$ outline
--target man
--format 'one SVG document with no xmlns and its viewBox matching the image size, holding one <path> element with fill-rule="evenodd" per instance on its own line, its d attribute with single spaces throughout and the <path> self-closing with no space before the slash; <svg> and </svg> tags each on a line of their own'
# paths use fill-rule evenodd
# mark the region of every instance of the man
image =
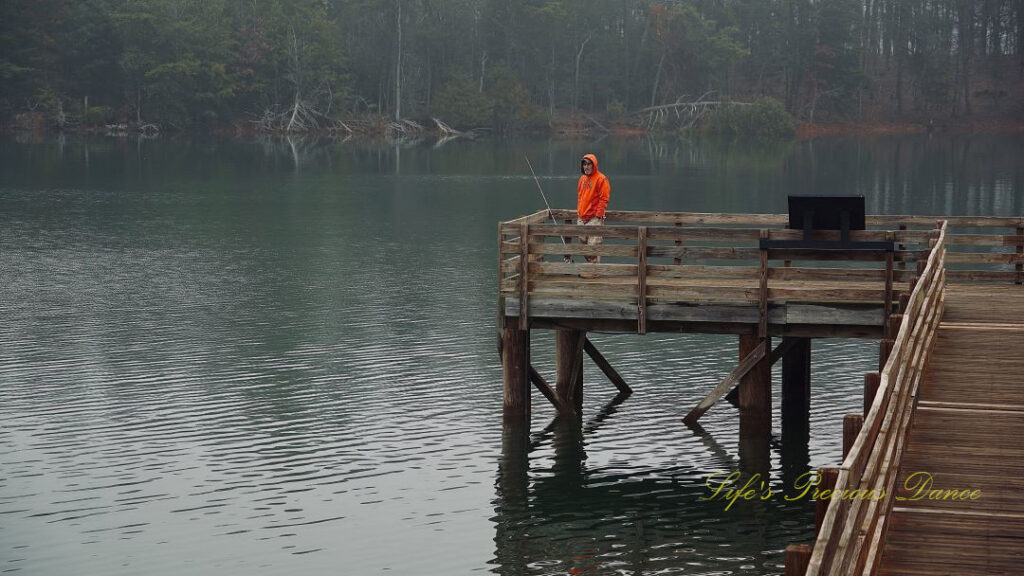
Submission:
<svg viewBox="0 0 1024 576">
<path fill-rule="evenodd" d="M 602 226 L 605 219 L 605 212 L 610 196 L 610 184 L 608 178 L 599 171 L 597 159 L 594 154 L 585 154 L 581 160 L 581 174 L 577 186 L 578 201 L 577 208 L 577 225 L 590 226 Z M 601 244 L 601 237 L 594 235 L 580 236 L 580 242 L 593 246 Z M 600 257 L 596 255 L 588 255 L 584 257 L 588 263 L 600 263 Z M 595 275 L 584 273 L 580 277 L 592 277 Z"/>
</svg>

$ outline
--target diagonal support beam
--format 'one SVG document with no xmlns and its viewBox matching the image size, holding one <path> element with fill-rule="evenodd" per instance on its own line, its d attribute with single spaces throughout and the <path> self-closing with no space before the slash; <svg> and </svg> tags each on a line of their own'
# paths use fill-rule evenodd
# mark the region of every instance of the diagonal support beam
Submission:
<svg viewBox="0 0 1024 576">
<path fill-rule="evenodd" d="M 741 361 L 737 367 L 710 392 L 706 395 L 704 399 L 683 418 L 684 423 L 693 424 L 716 402 L 723 396 L 766 355 L 766 343 L 763 339 L 760 344 L 745 357 Z"/>
<path fill-rule="evenodd" d="M 782 342 L 771 352 L 770 359 L 770 364 L 773 365 L 791 350 L 798 343 L 804 339 L 788 337 L 782 339 Z"/>
<path fill-rule="evenodd" d="M 598 350 L 589 339 L 584 339 L 584 349 L 594 362 L 617 388 L 621 394 L 631 395 L 633 391 L 625 381 Z"/>
<path fill-rule="evenodd" d="M 792 349 L 797 342 L 802 339 L 798 338 L 783 338 L 782 342 L 772 350 L 769 361 L 772 366 Z M 735 406 L 738 406 L 739 398 L 739 390 L 738 385 L 733 387 L 731 391 L 725 397 L 727 401 Z"/>
<path fill-rule="evenodd" d="M 529 379 L 541 394 L 561 413 L 569 414 L 574 412 L 571 410 L 567 410 L 560 401 L 554 391 L 546 381 L 535 368 L 531 363 L 529 369 Z"/>
</svg>

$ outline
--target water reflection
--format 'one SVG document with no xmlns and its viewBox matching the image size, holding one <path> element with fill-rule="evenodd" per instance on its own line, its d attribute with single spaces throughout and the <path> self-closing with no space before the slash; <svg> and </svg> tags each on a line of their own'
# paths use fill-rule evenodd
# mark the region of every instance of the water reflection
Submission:
<svg viewBox="0 0 1024 576">
<path fill-rule="evenodd" d="M 459 175 L 530 177 L 523 156 L 534 158 L 538 176 L 558 187 L 552 202 L 557 206 L 570 206 L 573 166 L 584 150 L 597 152 L 616 189 L 612 208 L 631 210 L 785 212 L 787 194 L 864 194 L 869 213 L 894 214 L 1014 215 L 1023 209 L 1020 191 L 1024 183 L 1024 164 L 1019 163 L 1024 137 L 1017 135 L 910 136 L 861 138 L 843 137 L 798 142 L 711 138 L 657 139 L 653 138 L 607 139 L 599 141 L 539 141 L 502 142 L 461 138 L 442 142 L 375 141 L 356 138 L 264 137 L 254 141 L 223 139 L 60 137 L 20 134 L 12 138 L 0 138 L 0 185 L 16 185 L 29 175 L 36 184 L 79 187 L 110 173 L 116 166 L 119 177 L 112 182 L 119 187 L 132 179 L 229 178 L 245 184 L 284 171 L 294 174 L 306 172 L 315 177 L 328 174 Z M 540 202 L 523 182 L 522 211 L 534 211 Z M 505 217 L 518 216 L 518 211 L 501 214 Z"/>
<path fill-rule="evenodd" d="M 495 574 L 517 574 L 658 573 L 664 570 L 703 574 L 778 571 L 781 567 L 776 543 L 782 538 L 806 538 L 806 522 L 814 523 L 811 505 L 807 500 L 785 501 L 796 494 L 779 488 L 807 472 L 807 443 L 783 450 L 783 483 L 772 482 L 768 468 L 770 439 L 757 437 L 735 458 L 698 424 L 689 428 L 718 464 L 713 478 L 694 474 L 685 464 L 639 474 L 626 469 L 590 469 L 587 464 L 587 438 L 601 422 L 608 422 L 622 399 L 615 399 L 587 425 L 572 417 L 556 417 L 545 429 L 531 437 L 527 428 L 505 425 L 495 498 Z M 754 486 L 759 497 L 730 504 L 723 491 L 717 494 L 712 487 L 735 471 L 736 487 Z M 550 454 L 546 461 L 530 462 L 542 449 Z M 715 526 L 726 523 L 731 527 L 725 532 Z"/>
</svg>

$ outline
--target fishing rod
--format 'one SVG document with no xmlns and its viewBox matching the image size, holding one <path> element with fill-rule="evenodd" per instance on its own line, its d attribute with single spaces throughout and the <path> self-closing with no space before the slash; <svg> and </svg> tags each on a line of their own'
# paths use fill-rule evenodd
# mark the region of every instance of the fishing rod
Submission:
<svg viewBox="0 0 1024 576">
<path fill-rule="evenodd" d="M 558 224 L 558 223 L 554 216 L 551 208 L 537 176 L 527 155 L 524 155 L 529 168 L 547 209 L 549 216 L 554 224 Z"/>
<path fill-rule="evenodd" d="M 544 202 L 550 218 L 555 225 L 559 224 L 555 217 L 537 176 L 527 155 L 523 155 L 530 169 L 532 175 Z M 569 263 L 573 262 L 571 255 L 565 255 L 564 260 Z M 559 237 L 564 245 L 567 245 L 564 237 L 560 236 Z"/>
</svg>

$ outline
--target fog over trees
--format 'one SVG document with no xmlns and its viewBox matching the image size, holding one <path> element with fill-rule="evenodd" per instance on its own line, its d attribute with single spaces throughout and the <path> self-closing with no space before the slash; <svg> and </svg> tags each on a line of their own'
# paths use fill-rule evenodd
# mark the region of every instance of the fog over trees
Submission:
<svg viewBox="0 0 1024 576">
<path fill-rule="evenodd" d="M 422 125 L 436 118 L 444 129 L 483 127 L 500 133 L 570 124 L 628 123 L 647 127 L 691 125 L 724 102 L 753 103 L 806 122 L 946 122 L 1021 118 L 1024 99 L 1024 0 L 167 0 L 4 0 L 0 7 L 0 120 L 9 126 L 60 128 L 117 124 L 159 126 L 161 130 L 226 128 L 299 132 L 314 130 L 358 131 L 410 121 Z"/>
</svg>

